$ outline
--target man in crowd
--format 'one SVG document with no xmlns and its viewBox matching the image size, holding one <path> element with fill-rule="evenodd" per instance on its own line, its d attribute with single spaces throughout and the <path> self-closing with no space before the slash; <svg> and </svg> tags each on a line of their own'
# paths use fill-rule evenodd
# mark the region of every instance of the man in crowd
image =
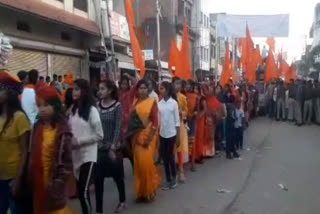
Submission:
<svg viewBox="0 0 320 214">
<path fill-rule="evenodd" d="M 308 81 L 306 86 L 305 88 L 304 105 L 303 123 L 310 125 L 311 125 L 312 114 L 313 108 L 312 95 L 313 89 L 312 80 Z"/>
<path fill-rule="evenodd" d="M 36 117 L 38 113 L 38 111 L 36 103 L 36 94 L 35 87 L 37 83 L 38 79 L 38 71 L 33 69 L 34 70 L 29 71 L 28 76 L 28 85 L 25 86 L 23 91 L 21 101 L 22 107 L 29 119 L 32 126 L 33 126 L 36 120 Z"/>
<path fill-rule="evenodd" d="M 285 92 L 284 82 L 282 81 L 280 81 L 277 87 L 277 116 L 276 118 L 279 122 L 280 118 L 280 113 L 281 115 L 282 120 L 284 120 L 286 119 L 285 110 L 285 96 L 286 90 Z"/>
</svg>

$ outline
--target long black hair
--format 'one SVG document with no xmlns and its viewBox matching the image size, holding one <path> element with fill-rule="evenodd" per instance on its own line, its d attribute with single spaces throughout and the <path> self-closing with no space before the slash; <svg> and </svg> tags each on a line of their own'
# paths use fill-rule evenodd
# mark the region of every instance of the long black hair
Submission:
<svg viewBox="0 0 320 214">
<path fill-rule="evenodd" d="M 80 117 L 87 121 L 89 120 L 89 117 L 92 105 L 93 106 L 95 106 L 94 96 L 93 95 L 88 81 L 84 79 L 79 79 L 75 81 L 75 85 L 79 87 L 81 91 L 80 99 L 76 102 L 75 102 L 73 107 L 72 109 L 72 113 L 75 114 L 77 110 Z"/>
<path fill-rule="evenodd" d="M 172 83 L 166 82 L 162 82 L 161 85 L 166 91 L 168 93 L 169 97 L 170 97 L 177 101 L 177 97 L 176 92 L 174 88 Z"/>
<path fill-rule="evenodd" d="M 18 92 L 13 90 L 6 90 L 7 95 L 7 99 L 6 104 L 7 105 L 6 112 L 4 112 L 4 106 L 2 105 L 0 105 L 0 115 L 5 114 L 6 116 L 6 120 L 3 126 L 2 130 L 0 130 L 0 135 L 2 135 L 5 130 L 8 126 L 13 118 L 15 113 L 19 111 L 24 112 L 21 105 Z"/>
<path fill-rule="evenodd" d="M 111 99 L 118 101 L 119 101 L 118 90 L 118 89 L 114 82 L 109 80 L 105 80 L 107 81 L 103 81 L 99 84 L 104 84 L 106 88 L 110 91 L 111 91 L 110 95 Z"/>
</svg>

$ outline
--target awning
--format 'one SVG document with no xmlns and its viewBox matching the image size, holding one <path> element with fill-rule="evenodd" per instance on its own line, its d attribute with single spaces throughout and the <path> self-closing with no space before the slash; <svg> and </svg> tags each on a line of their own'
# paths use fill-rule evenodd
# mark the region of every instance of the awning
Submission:
<svg viewBox="0 0 320 214">
<path fill-rule="evenodd" d="M 0 5 L 6 7 L 18 10 L 38 16 L 42 17 L 42 18 L 67 25 L 75 29 L 83 31 L 95 35 L 100 35 L 100 30 L 95 22 L 85 18 L 73 14 L 63 10 L 50 5 L 37 0 L 0 0 Z"/>
<path fill-rule="evenodd" d="M 135 70 L 139 70 L 134 66 L 133 59 L 133 58 L 129 56 L 123 54 L 117 53 L 116 52 L 116 57 L 118 60 L 118 67 L 124 69 Z"/>
</svg>

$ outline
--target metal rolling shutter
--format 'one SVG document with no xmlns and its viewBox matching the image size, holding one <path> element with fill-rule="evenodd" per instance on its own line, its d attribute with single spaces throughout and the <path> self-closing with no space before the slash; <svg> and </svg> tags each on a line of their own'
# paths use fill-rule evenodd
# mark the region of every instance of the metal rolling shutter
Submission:
<svg viewBox="0 0 320 214">
<path fill-rule="evenodd" d="M 62 75 L 66 74 L 66 71 L 72 71 L 76 77 L 77 77 L 81 75 L 81 58 L 70 56 L 61 55 L 57 54 L 50 54 L 50 57 L 51 65 L 49 69 L 49 73 L 52 74 Z"/>
<path fill-rule="evenodd" d="M 32 69 L 35 69 L 39 71 L 40 75 L 46 76 L 47 72 L 47 54 L 43 52 L 34 51 L 21 49 L 13 49 L 13 51 L 12 55 L 9 60 L 8 64 L 4 67 L 8 69 L 11 72 L 16 74 L 20 71 L 23 70 L 28 71 Z"/>
</svg>

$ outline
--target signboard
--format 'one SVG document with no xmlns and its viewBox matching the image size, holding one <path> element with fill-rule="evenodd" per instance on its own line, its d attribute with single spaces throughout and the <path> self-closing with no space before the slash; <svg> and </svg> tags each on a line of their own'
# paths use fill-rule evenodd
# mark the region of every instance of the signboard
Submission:
<svg viewBox="0 0 320 214">
<path fill-rule="evenodd" d="M 252 36 L 257 37 L 288 37 L 289 33 L 289 14 L 269 15 L 237 15 L 219 14 L 217 18 L 217 33 L 219 37 L 226 37 L 241 38 L 246 36 L 246 27 L 248 24 Z"/>
<path fill-rule="evenodd" d="M 153 50 L 152 49 L 150 50 L 143 50 L 144 56 L 144 60 L 153 60 L 154 58 Z"/>
<path fill-rule="evenodd" d="M 112 35 L 113 35 L 125 40 L 130 41 L 130 38 L 129 29 L 126 17 L 125 17 L 120 14 L 113 11 L 111 13 L 111 19 L 110 17 Z"/>
</svg>

